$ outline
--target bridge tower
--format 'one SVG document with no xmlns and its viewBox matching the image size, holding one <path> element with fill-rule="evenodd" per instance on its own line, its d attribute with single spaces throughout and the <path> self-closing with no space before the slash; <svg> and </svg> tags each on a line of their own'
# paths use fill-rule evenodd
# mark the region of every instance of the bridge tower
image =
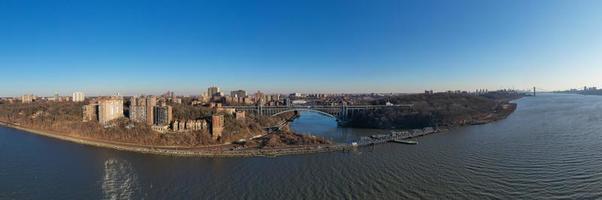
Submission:
<svg viewBox="0 0 602 200">
<path fill-rule="evenodd" d="M 344 120 L 348 119 L 347 118 L 347 113 L 348 109 L 346 105 L 343 105 L 340 110 L 339 113 L 339 119 Z"/>
<path fill-rule="evenodd" d="M 536 96 L 536 87 L 533 87 L 533 96 Z"/>
</svg>

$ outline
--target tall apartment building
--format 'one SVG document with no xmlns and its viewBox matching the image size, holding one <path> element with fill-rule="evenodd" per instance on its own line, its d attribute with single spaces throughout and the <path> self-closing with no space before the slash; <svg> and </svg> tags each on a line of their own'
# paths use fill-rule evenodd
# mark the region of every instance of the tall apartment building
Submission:
<svg viewBox="0 0 602 200">
<path fill-rule="evenodd" d="M 72 96 L 72 101 L 75 102 L 83 102 L 85 99 L 85 94 L 82 92 L 74 92 Z"/>
<path fill-rule="evenodd" d="M 155 124 L 154 119 L 154 108 L 157 104 L 157 97 L 153 96 L 148 96 L 146 99 L 146 121 L 147 125 L 151 125 Z"/>
<path fill-rule="evenodd" d="M 83 113 L 83 122 L 98 121 L 98 104 L 88 104 L 90 105 L 85 105 L 82 107 Z"/>
<path fill-rule="evenodd" d="M 129 116 L 130 120 L 136 122 L 141 123 L 145 123 L 147 119 L 146 111 L 146 106 L 142 106 L 137 105 L 133 106 L 130 106 L 129 112 Z"/>
<path fill-rule="evenodd" d="M 231 91 L 231 97 L 240 98 L 246 97 L 247 96 L 247 92 L 244 90 L 238 90 L 234 91 Z"/>
<path fill-rule="evenodd" d="M 255 100 L 258 101 L 263 100 L 261 99 L 265 100 L 264 97 L 265 96 L 264 93 L 260 92 L 262 91 L 257 91 L 254 96 Z"/>
<path fill-rule="evenodd" d="M 154 124 L 157 125 L 162 126 L 169 125 L 171 122 L 173 118 L 172 111 L 172 107 L 170 106 L 163 105 L 161 106 L 155 106 L 154 109 Z"/>
<path fill-rule="evenodd" d="M 211 125 L 211 129 L 212 139 L 215 140 L 219 139 L 222 135 L 224 128 L 224 116 L 222 115 L 214 115 L 212 116 Z"/>
<path fill-rule="evenodd" d="M 221 88 L 217 87 L 213 86 L 214 87 L 210 87 L 208 88 L 208 92 L 207 92 L 209 97 L 218 96 L 221 94 L 220 89 Z"/>
<path fill-rule="evenodd" d="M 108 98 L 100 99 L 99 104 L 98 119 L 101 124 L 105 124 L 112 120 L 114 120 L 120 118 L 124 116 L 123 107 L 123 98 L 119 97 L 112 97 Z"/>
<path fill-rule="evenodd" d="M 138 106 L 142 106 L 146 107 L 147 101 L 145 97 L 139 97 L 141 98 L 136 98 L 137 103 L 135 104 Z"/>
<path fill-rule="evenodd" d="M 139 99 L 135 96 L 131 96 L 133 97 L 130 97 L 129 104 L 131 106 L 137 106 L 138 104 L 138 100 L 136 99 Z"/>
<path fill-rule="evenodd" d="M 35 97 L 34 95 L 30 94 L 26 95 L 23 95 L 21 98 L 21 102 L 24 103 L 32 103 L 34 101 Z"/>
</svg>

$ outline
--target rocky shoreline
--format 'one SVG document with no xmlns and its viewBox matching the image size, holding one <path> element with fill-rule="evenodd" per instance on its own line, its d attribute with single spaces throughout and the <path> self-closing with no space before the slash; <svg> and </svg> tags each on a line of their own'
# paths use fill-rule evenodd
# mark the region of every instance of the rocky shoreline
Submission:
<svg viewBox="0 0 602 200">
<path fill-rule="evenodd" d="M 115 150 L 135 152 L 140 153 L 173 156 L 202 157 L 271 157 L 289 155 L 307 154 L 338 151 L 348 150 L 351 145 L 343 144 L 309 145 L 293 146 L 284 148 L 264 149 L 240 150 L 210 150 L 211 148 L 216 149 L 220 147 L 224 147 L 227 145 L 215 145 L 196 148 L 182 147 L 157 147 L 128 144 L 122 144 L 106 141 L 101 141 L 84 138 L 78 138 L 45 131 L 32 129 L 13 124 L 2 122 L 0 122 L 0 125 L 34 134 L 52 138 L 91 146 L 114 149 Z"/>
</svg>

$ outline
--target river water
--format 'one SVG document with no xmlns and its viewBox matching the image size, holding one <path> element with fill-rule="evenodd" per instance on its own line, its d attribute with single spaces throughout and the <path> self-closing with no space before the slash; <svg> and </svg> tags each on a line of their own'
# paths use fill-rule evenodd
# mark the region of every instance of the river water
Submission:
<svg viewBox="0 0 602 200">
<path fill-rule="evenodd" d="M 505 120 L 489 124 L 456 129 L 446 133 L 419 138 L 420 145 L 387 144 L 360 149 L 356 152 L 339 152 L 271 158 L 175 158 L 166 156 L 148 155 L 86 146 L 38 136 L 7 128 L 0 128 L 0 199 L 598 199 L 602 198 L 602 96 L 550 95 L 518 99 L 518 110 Z M 359 136 L 373 134 L 376 130 L 349 129 L 337 128 L 334 120 L 317 114 L 305 113 L 291 127 L 298 131 L 326 137 L 338 141 L 350 141 Z"/>
</svg>

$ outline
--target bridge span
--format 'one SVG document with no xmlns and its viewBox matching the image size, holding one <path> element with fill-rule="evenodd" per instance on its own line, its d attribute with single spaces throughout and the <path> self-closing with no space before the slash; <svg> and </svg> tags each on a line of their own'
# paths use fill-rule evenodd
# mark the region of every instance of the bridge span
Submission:
<svg viewBox="0 0 602 200">
<path fill-rule="evenodd" d="M 289 106 L 224 106 L 224 108 L 233 108 L 239 111 L 244 111 L 254 113 L 261 116 L 276 116 L 284 113 L 293 112 L 313 112 L 321 114 L 330 117 L 335 118 L 338 122 L 342 122 L 347 121 L 350 117 L 368 110 L 375 110 L 388 108 L 399 109 L 410 109 L 414 106 L 411 104 L 405 104 L 401 105 L 353 105 L 331 106 L 316 105 L 316 106 L 297 105 Z"/>
</svg>

